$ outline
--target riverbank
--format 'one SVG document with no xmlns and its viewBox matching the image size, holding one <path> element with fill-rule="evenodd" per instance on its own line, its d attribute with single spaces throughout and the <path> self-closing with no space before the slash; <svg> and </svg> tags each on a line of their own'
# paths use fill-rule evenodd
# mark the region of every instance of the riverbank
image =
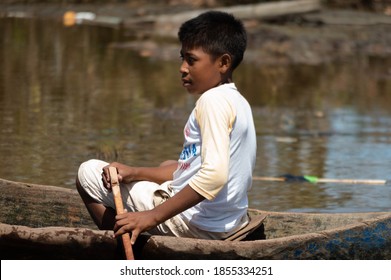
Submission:
<svg viewBox="0 0 391 280">
<path fill-rule="evenodd" d="M 258 63 L 277 64 L 298 63 L 317 64 L 354 55 L 391 56 L 391 16 L 386 13 L 380 13 L 340 9 L 331 10 L 319 6 L 310 6 L 306 11 L 291 13 L 286 10 L 282 13 L 271 16 L 247 16 L 243 19 L 249 34 L 249 45 L 246 58 Z M 173 44 L 178 23 L 173 24 L 175 18 L 181 18 L 180 15 L 187 15 L 190 11 L 195 14 L 204 10 L 195 10 L 193 6 L 184 4 L 169 5 L 163 4 L 140 4 L 136 2 L 132 4 L 78 5 L 57 5 L 51 4 L 19 5 L 0 5 L 0 17 L 15 18 L 35 18 L 47 20 L 62 21 L 66 12 L 70 11 L 80 16 L 78 23 L 124 29 L 130 38 L 128 42 L 113 42 L 112 47 L 135 49 L 145 56 L 161 56 L 163 52 L 166 59 L 177 58 L 177 51 Z M 232 8 L 247 7 L 243 5 Z"/>
</svg>

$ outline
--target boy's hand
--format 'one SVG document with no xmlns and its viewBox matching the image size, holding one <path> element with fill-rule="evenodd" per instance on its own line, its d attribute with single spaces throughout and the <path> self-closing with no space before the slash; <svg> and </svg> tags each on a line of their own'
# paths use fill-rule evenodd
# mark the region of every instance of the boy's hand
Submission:
<svg viewBox="0 0 391 280">
<path fill-rule="evenodd" d="M 130 183 L 133 179 L 131 175 L 132 173 L 132 167 L 131 167 L 117 162 L 113 162 L 106 166 L 102 169 L 102 180 L 104 185 L 107 189 L 111 191 L 110 178 L 109 167 L 113 166 L 117 169 L 118 177 L 119 182 Z"/>
<path fill-rule="evenodd" d="M 131 240 L 132 246 L 135 242 L 139 234 L 152 228 L 158 225 L 153 214 L 153 210 L 148 210 L 150 211 L 146 211 L 127 213 L 119 214 L 115 216 L 116 222 L 114 227 L 115 237 L 118 237 L 127 232 L 131 233 Z"/>
<path fill-rule="evenodd" d="M 112 189 L 110 181 L 111 183 L 111 181 L 109 169 L 110 165 L 106 166 L 102 169 L 102 179 L 104 187 L 107 188 L 110 192 Z M 117 168 L 117 172 L 118 174 L 118 170 Z M 119 181 L 119 178 L 118 179 Z"/>
</svg>

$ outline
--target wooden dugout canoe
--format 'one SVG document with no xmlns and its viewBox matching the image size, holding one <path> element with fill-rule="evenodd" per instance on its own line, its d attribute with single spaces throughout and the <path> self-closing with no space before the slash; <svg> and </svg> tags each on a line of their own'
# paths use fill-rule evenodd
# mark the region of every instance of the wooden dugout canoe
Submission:
<svg viewBox="0 0 391 280">
<path fill-rule="evenodd" d="M 322 214 L 271 212 L 252 209 L 248 212 L 252 215 L 266 214 L 267 216 L 262 225 L 251 237 L 258 239 L 251 241 L 217 241 L 170 237 L 164 236 L 140 237 L 134 249 L 136 258 L 145 259 L 273 259 L 281 260 L 286 259 L 391 259 L 391 212 L 368 213 Z M 58 187 L 14 182 L 0 179 L 0 259 L 122 259 L 122 250 L 110 231 L 101 231 L 96 229 L 76 191 Z"/>
</svg>

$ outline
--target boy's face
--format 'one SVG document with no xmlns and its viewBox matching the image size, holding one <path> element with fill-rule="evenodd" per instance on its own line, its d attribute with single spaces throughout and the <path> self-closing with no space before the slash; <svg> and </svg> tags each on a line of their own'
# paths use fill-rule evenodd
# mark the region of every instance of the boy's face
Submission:
<svg viewBox="0 0 391 280">
<path fill-rule="evenodd" d="M 203 51 L 203 49 L 199 47 L 200 48 L 188 49 L 182 49 L 181 51 L 182 63 L 180 68 L 180 72 L 182 75 L 182 81 L 183 85 L 189 93 L 194 94 L 201 94 L 210 89 L 222 83 L 223 76 L 221 63 L 219 58 L 213 60 L 213 57 L 209 54 Z"/>
</svg>

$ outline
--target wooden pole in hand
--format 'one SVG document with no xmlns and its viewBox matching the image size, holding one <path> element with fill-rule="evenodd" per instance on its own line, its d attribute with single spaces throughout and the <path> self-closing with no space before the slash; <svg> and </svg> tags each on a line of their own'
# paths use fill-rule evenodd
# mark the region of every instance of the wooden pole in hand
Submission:
<svg viewBox="0 0 391 280">
<path fill-rule="evenodd" d="M 114 167 L 109 167 L 110 179 L 116 210 L 116 214 L 120 214 L 124 213 L 123 201 L 122 200 L 119 183 L 117 172 L 117 169 Z M 134 258 L 131 241 L 129 233 L 126 233 L 122 235 L 122 239 L 126 258 L 128 260 L 134 260 Z"/>
</svg>

